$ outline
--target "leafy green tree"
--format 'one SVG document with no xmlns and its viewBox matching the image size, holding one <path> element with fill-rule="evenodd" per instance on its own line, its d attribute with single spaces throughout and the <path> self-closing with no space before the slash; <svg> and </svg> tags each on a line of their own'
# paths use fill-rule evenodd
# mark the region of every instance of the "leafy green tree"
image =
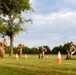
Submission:
<svg viewBox="0 0 76 75">
<path fill-rule="evenodd" d="M 55 54 L 59 53 L 57 52 L 60 51 L 59 47 L 54 47 L 52 50 L 53 55 L 54 54 Z"/>
<path fill-rule="evenodd" d="M 24 22 L 28 22 L 32 20 L 30 19 L 26 19 L 22 18 L 21 13 L 24 12 L 33 11 L 32 6 L 31 8 L 30 0 L 0 0 L 0 33 L 2 36 L 3 37 L 7 36 L 10 37 L 10 56 L 14 55 L 13 54 L 13 44 L 15 35 L 16 35 L 23 31 L 26 31 L 26 29 L 22 26 Z"/>
<path fill-rule="evenodd" d="M 33 54 L 37 54 L 37 48 L 33 47 L 32 49 L 31 47 L 31 53 Z"/>
<path fill-rule="evenodd" d="M 24 46 L 22 50 L 22 53 L 25 54 L 29 54 L 29 52 L 30 48 L 26 46 Z"/>
</svg>

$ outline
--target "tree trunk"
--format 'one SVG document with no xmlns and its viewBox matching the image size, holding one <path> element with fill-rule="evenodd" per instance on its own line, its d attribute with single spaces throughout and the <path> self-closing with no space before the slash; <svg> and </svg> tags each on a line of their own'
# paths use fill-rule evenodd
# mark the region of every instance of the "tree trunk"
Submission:
<svg viewBox="0 0 76 75">
<path fill-rule="evenodd" d="M 13 56 L 13 45 L 14 37 L 13 33 L 10 37 L 10 54 L 9 55 L 10 57 Z"/>
</svg>

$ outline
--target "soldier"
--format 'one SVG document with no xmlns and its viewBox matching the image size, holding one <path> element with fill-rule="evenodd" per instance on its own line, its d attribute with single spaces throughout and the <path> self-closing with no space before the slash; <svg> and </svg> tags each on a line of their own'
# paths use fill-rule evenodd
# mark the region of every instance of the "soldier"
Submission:
<svg viewBox="0 0 76 75">
<path fill-rule="evenodd" d="M 47 49 L 42 46 L 40 47 L 39 48 L 39 60 L 41 57 L 41 60 L 44 56 L 45 52 L 47 52 Z"/>
<path fill-rule="evenodd" d="M 0 58 L 3 58 L 5 53 L 5 47 L 8 46 L 5 38 L 4 39 L 1 43 L 0 41 Z"/>
<path fill-rule="evenodd" d="M 68 49 L 67 50 L 67 55 L 66 59 L 69 59 L 67 60 L 71 59 L 73 53 L 76 52 L 76 48 L 74 46 L 72 42 L 71 42 Z"/>
<path fill-rule="evenodd" d="M 22 49 L 24 45 L 23 44 L 19 44 L 17 48 L 18 50 L 18 54 L 20 58 L 22 54 Z"/>
</svg>

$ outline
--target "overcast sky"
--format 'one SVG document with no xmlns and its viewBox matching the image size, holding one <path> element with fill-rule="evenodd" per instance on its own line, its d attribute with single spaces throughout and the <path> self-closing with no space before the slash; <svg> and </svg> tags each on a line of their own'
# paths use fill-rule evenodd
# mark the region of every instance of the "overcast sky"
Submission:
<svg viewBox="0 0 76 75">
<path fill-rule="evenodd" d="M 29 14 L 23 13 L 22 12 L 22 16 L 26 18 L 32 18 L 33 20 L 33 24 L 29 23 L 25 23 L 24 25 L 26 25 L 23 27 L 27 28 L 27 33 L 21 33 L 15 37 L 14 42 L 14 46 L 16 46 L 20 43 L 22 43 L 29 47 L 37 47 L 43 45 L 48 45 L 51 49 L 56 46 L 63 45 L 65 43 L 73 41 L 75 44 L 76 42 L 76 0 L 31 0 L 30 3 L 32 3 L 32 6 L 35 12 L 27 13 Z M 7 38 L 8 42 L 9 44 L 9 38 Z"/>
</svg>

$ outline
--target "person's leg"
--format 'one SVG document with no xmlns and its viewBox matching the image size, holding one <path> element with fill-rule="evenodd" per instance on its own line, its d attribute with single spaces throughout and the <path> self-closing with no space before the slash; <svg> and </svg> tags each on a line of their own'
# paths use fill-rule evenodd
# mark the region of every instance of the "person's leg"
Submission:
<svg viewBox="0 0 76 75">
<path fill-rule="evenodd" d="M 42 52 L 42 57 L 41 60 L 44 56 L 44 52 Z"/>
<path fill-rule="evenodd" d="M 40 52 L 39 54 L 39 60 L 40 58 Z"/>
<path fill-rule="evenodd" d="M 70 56 L 69 52 L 67 52 L 66 60 L 69 60 L 69 56 Z"/>
</svg>

